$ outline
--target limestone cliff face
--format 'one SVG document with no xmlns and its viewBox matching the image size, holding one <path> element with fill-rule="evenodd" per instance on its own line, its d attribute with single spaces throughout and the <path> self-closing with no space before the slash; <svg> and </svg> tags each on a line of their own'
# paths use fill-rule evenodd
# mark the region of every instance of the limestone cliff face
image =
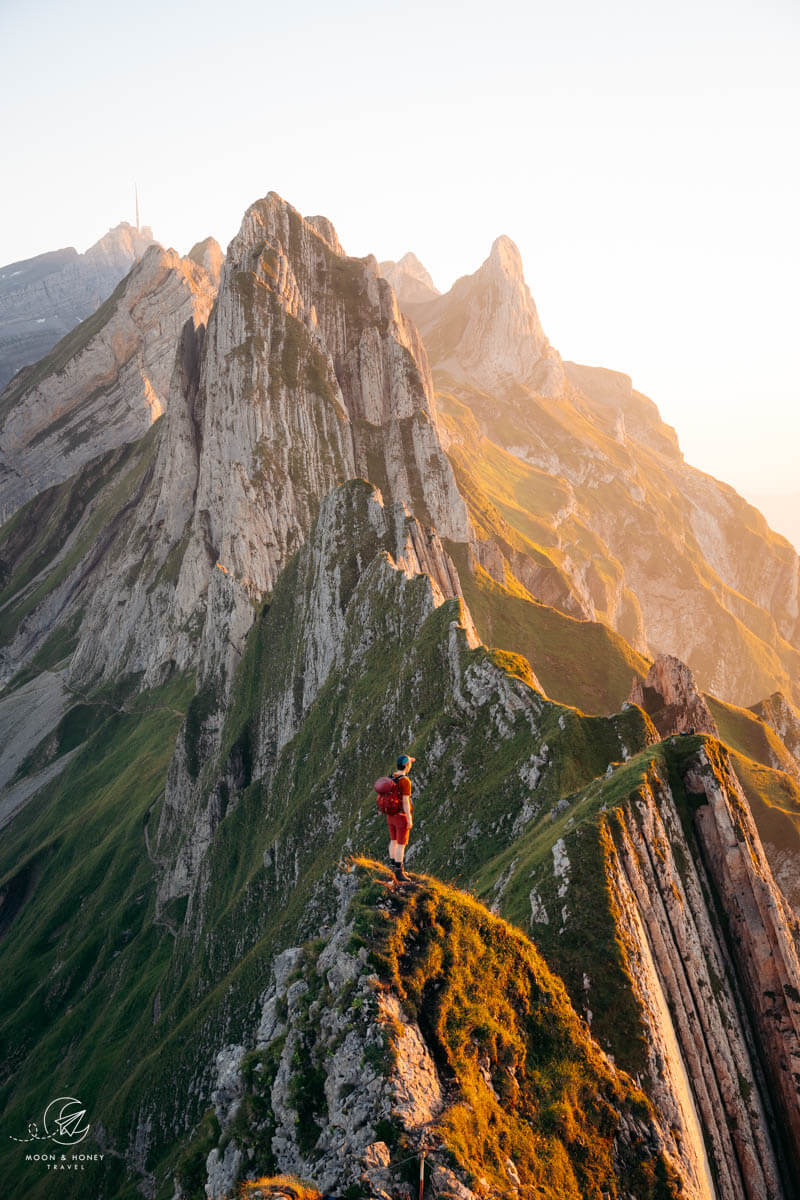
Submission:
<svg viewBox="0 0 800 1200">
<path fill-rule="evenodd" d="M 703 897 L 703 867 L 688 865 L 681 876 L 672 847 L 682 844 L 679 819 L 667 787 L 654 780 L 655 793 L 645 793 L 614 835 L 613 878 L 618 894 L 632 973 L 648 1025 L 651 1071 L 661 1112 L 678 1112 L 703 1177 L 709 1178 L 702 1133 L 707 1137 L 717 1183 L 712 1194 L 725 1199 L 781 1195 L 777 1159 L 767 1136 L 773 1118 L 760 1075 L 761 1057 L 749 1047 L 750 1029 L 737 1012 L 735 975 L 731 980 L 726 946 L 720 940 L 716 920 Z M 762 939 L 767 933 L 760 920 L 751 927 L 751 938 Z"/>
<path fill-rule="evenodd" d="M 417 333 L 400 313 L 390 288 L 380 279 L 374 259 L 357 260 L 344 257 L 330 228 L 312 224 L 273 193 L 247 210 L 241 230 L 228 249 L 218 297 L 202 342 L 185 333 L 152 484 L 119 548 L 119 563 L 90 608 L 73 670 L 87 674 L 118 670 L 121 654 L 132 668 L 157 673 L 165 661 L 230 671 L 253 616 L 252 599 L 268 595 L 289 559 L 300 548 L 326 494 L 335 486 L 360 474 L 378 484 L 387 503 L 401 502 L 441 536 L 464 542 L 469 535 L 466 509 L 441 446 L 427 360 Z M 137 596 L 150 596 L 151 617 L 144 623 L 141 604 L 111 630 L 109 622 L 121 576 L 138 575 Z M 174 554 L 175 585 L 157 601 L 152 595 L 168 554 Z M 149 542 L 152 550 L 144 560 L 134 547 Z"/>
<path fill-rule="evenodd" d="M 152 231 L 146 227 L 139 231 L 124 221 L 109 232 L 81 256 L 72 248 L 50 252 L 0 268 L 0 390 L 22 368 L 39 360 L 68 332 L 93 312 L 109 295 L 117 284 L 154 241 Z"/>
<path fill-rule="evenodd" d="M 187 893 L 202 906 L 203 860 L 226 808 L 222 798 L 251 779 L 271 779 L 285 747 L 297 733 L 324 685 L 357 673 L 359 662 L 376 639 L 376 614 L 399 609 L 391 620 L 394 637 L 406 626 L 409 643 L 420 623 L 446 599 L 456 598 L 460 589 L 458 574 L 436 535 L 424 530 L 402 503 L 386 506 L 379 492 L 360 479 L 337 488 L 325 499 L 309 537 L 282 580 L 270 610 L 271 622 L 281 626 L 283 642 L 269 653 L 269 678 L 259 682 L 261 697 L 257 710 L 249 714 L 246 731 L 229 746 L 221 774 L 217 760 L 221 736 L 217 701 L 208 693 L 199 699 L 205 715 L 198 729 L 186 730 L 171 764 L 155 845 L 163 862 L 170 864 L 159 881 L 159 906 Z M 465 636 L 470 646 L 479 644 L 467 612 L 463 614 Z M 226 586 L 231 593 L 238 585 L 226 579 Z"/>
<path fill-rule="evenodd" d="M 800 1104 L 800 959 L 797 954 L 800 926 L 772 876 L 746 799 L 730 765 L 702 754 L 688 766 L 683 780 L 691 798 L 700 800 L 694 816 L 705 869 L 720 898 L 738 982 L 762 1055 L 767 1084 L 776 1111 L 780 1145 L 786 1157 L 786 1172 L 796 1188 L 800 1187 Z"/>
<path fill-rule="evenodd" d="M 404 303 L 423 334 L 451 438 L 448 450 L 469 495 L 473 521 L 482 531 L 475 557 L 500 583 L 508 571 L 537 599 L 609 624 L 643 653 L 677 655 L 695 671 L 700 687 L 734 703 L 748 705 L 777 687 L 797 703 L 796 681 L 800 674 L 800 560 L 787 540 L 770 531 L 762 516 L 730 488 L 684 463 L 674 431 L 662 422 L 653 403 L 633 389 L 628 376 L 562 361 L 546 340 L 524 279 L 518 252 L 508 238 L 500 238 L 479 271 L 458 281 L 448 293 L 424 303 Z M 529 558 L 527 572 L 518 556 Z"/>
<path fill-rule="evenodd" d="M 188 320 L 196 327 L 206 324 L 216 290 L 207 271 L 190 259 L 182 259 L 173 251 L 151 246 L 99 311 L 64 338 L 46 358 L 12 382 L 0 398 L 0 509 L 5 519 L 34 495 L 74 474 L 85 462 L 109 450 L 138 439 L 165 410 L 179 333 Z"/>
</svg>

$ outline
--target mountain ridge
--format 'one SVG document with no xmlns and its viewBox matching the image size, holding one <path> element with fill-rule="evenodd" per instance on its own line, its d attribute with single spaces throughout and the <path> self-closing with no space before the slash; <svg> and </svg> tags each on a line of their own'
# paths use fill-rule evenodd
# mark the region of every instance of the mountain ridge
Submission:
<svg viewBox="0 0 800 1200">
<path fill-rule="evenodd" d="M 579 1194 L 588 1187 L 616 1187 L 638 1159 L 647 1200 L 678 1193 L 715 1200 L 789 1200 L 797 1181 L 800 1112 L 788 1072 L 800 1033 L 797 921 L 778 883 L 800 862 L 800 789 L 790 772 L 800 732 L 789 672 L 752 668 L 770 683 L 751 711 L 708 693 L 681 661 L 651 663 L 652 618 L 645 583 L 673 572 L 690 596 L 725 596 L 754 662 L 792 613 L 759 607 L 757 595 L 778 597 L 791 575 L 791 561 L 756 527 L 744 526 L 759 557 L 750 573 L 734 561 L 733 538 L 743 541 L 737 504 L 689 469 L 654 407 L 620 376 L 585 374 L 582 386 L 542 340 L 520 265 L 508 241 L 432 307 L 428 351 L 374 258 L 348 259 L 326 217 L 305 218 L 274 193 L 250 206 L 229 249 L 206 319 L 188 319 L 175 334 L 174 357 L 165 412 L 137 439 L 89 456 L 71 477 L 42 490 L 0 527 L 1 726 L 50 686 L 50 712 L 16 748 L 11 786 L 31 790 L 11 815 L 0 852 L 3 948 L 9 1003 L 0 1024 L 9 1069 L 0 1076 L 8 1127 L 22 1129 L 46 1103 L 45 1088 L 82 1096 L 105 1158 L 84 1180 L 66 1180 L 66 1196 L 88 1182 L 100 1196 L 219 1194 L 277 1168 L 319 1173 L 319 1181 L 374 1195 L 400 1181 L 395 1144 L 422 1149 L 413 1124 L 391 1120 L 418 1064 L 461 1048 L 432 1171 L 460 1200 L 524 1182 Z M 382 868 L 368 868 L 387 914 L 331 919 L 343 882 L 338 864 L 385 838 L 370 784 L 400 749 L 413 755 L 420 794 L 408 865 L 473 890 L 478 900 L 531 935 L 548 966 L 563 978 L 565 1025 L 587 1052 L 579 1065 L 559 1052 L 559 1036 L 530 1038 L 513 1023 L 526 1010 L 512 984 L 481 995 L 481 928 L 487 942 L 517 943 L 475 903 L 425 879 L 416 902 L 393 907 Z M 374 985 L 341 990 L 352 961 L 408 965 L 407 994 L 387 992 L 384 1031 L 361 1021 Z M 482 338 L 498 339 L 488 362 L 493 392 L 467 375 Z M 463 997 L 447 991 L 453 956 L 480 962 Z M 596 1129 L 591 1088 L 599 1077 L 622 1092 Z M 32 1200 L 50 1184 L 4 1149 Z M 675 554 L 659 576 L 636 565 L 643 548 Z M 391 1086 L 391 1040 L 416 1048 Z M 338 1117 L 346 1123 L 353 1162 L 335 1158 Z M 596 716 L 556 701 L 552 691 L 596 701 Z M 340 1090 L 365 1075 L 378 1106 Z M 436 364 L 437 347 L 457 365 L 456 376 Z M 192 248 L 213 271 L 213 246 Z M 534 1099 L 552 1070 L 556 1090 Z M 635 677 L 642 705 L 625 701 Z M 528 1146 L 533 1129 L 546 1170 Z"/>
</svg>

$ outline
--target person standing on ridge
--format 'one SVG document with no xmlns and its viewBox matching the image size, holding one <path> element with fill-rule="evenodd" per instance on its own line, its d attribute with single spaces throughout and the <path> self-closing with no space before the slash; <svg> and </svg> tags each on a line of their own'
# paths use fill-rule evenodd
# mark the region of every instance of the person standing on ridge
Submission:
<svg viewBox="0 0 800 1200">
<path fill-rule="evenodd" d="M 400 796 L 401 808 L 396 814 L 387 815 L 390 841 L 389 846 L 389 854 L 390 864 L 396 879 L 401 882 L 409 882 L 410 876 L 404 871 L 404 856 L 413 822 L 413 805 L 411 800 L 412 786 L 408 776 L 415 759 L 404 754 L 398 757 L 396 771 L 392 773 L 391 778 L 395 783 Z"/>
</svg>

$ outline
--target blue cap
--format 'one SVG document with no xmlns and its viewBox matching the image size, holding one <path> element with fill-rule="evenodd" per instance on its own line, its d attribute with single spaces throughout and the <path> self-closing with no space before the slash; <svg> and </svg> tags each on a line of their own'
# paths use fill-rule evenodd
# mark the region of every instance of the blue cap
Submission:
<svg viewBox="0 0 800 1200">
<path fill-rule="evenodd" d="M 406 768 L 410 764 L 416 761 L 414 757 L 403 754 L 398 757 L 397 762 L 397 768 L 401 770 Z"/>
</svg>

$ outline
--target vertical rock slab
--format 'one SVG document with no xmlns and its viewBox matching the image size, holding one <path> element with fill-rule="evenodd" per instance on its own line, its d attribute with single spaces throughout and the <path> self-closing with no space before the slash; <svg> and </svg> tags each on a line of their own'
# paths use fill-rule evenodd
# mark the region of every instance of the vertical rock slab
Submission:
<svg viewBox="0 0 800 1200">
<path fill-rule="evenodd" d="M 784 1152 L 786 1170 L 796 1192 L 800 1190 L 800 961 L 797 948 L 798 923 L 772 876 L 748 806 L 735 775 L 724 760 L 714 761 L 708 749 L 703 749 L 683 774 L 686 788 L 698 801 L 693 818 L 705 865 L 723 913 L 731 955 L 748 1012 L 751 1017 L 777 1118 L 776 1137 Z"/>
</svg>

